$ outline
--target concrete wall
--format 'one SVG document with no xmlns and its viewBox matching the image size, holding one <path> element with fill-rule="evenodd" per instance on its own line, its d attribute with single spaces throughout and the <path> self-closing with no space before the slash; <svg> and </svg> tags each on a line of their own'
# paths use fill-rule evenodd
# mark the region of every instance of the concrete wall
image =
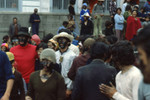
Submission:
<svg viewBox="0 0 150 100">
<path fill-rule="evenodd" d="M 40 27 L 39 32 L 40 30 L 39 35 L 41 38 L 45 35 L 49 33 L 57 34 L 56 33 L 57 29 L 61 26 L 63 21 L 67 20 L 67 14 L 39 14 L 41 19 Z M 22 27 L 29 27 L 31 26 L 29 22 L 29 18 L 31 13 L 14 13 L 8 12 L 10 13 L 6 13 L 2 12 L 4 13 L 0 13 L 0 38 L 2 41 L 2 37 L 7 34 L 8 34 L 9 28 L 9 26 L 12 22 L 13 17 L 17 17 L 18 19 L 18 23 L 20 23 Z M 79 24 L 79 15 L 76 16 L 76 20 Z M 104 22 L 110 18 L 107 16 L 104 17 Z M 105 27 L 104 23 L 103 25 L 103 29 Z M 1 40 L 0 42 L 1 44 Z M 80 25 L 79 26 L 80 28 Z"/>
</svg>

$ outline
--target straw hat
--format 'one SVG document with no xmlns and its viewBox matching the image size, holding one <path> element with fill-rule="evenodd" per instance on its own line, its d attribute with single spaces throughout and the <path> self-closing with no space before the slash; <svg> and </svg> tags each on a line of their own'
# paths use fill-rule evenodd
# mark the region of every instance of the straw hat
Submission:
<svg viewBox="0 0 150 100">
<path fill-rule="evenodd" d="M 71 35 L 65 32 L 61 32 L 60 34 L 54 36 L 53 39 L 53 40 L 58 41 L 58 37 L 59 38 L 63 37 L 68 39 L 71 41 L 72 41 L 74 37 Z"/>
</svg>

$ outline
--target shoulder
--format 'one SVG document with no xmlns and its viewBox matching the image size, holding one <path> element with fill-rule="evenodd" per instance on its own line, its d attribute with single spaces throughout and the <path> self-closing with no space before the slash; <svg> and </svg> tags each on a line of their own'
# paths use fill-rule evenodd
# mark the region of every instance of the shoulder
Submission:
<svg viewBox="0 0 150 100">
<path fill-rule="evenodd" d="M 54 70 L 53 73 L 53 74 L 57 81 L 58 80 L 63 80 L 63 76 L 62 78 L 61 74 Z"/>
<path fill-rule="evenodd" d="M 39 70 L 37 71 L 36 71 L 32 73 L 31 72 L 30 78 L 32 78 L 37 77 L 40 72 L 40 70 Z"/>
<path fill-rule="evenodd" d="M 132 75 L 135 77 L 143 76 L 142 75 L 141 71 L 137 68 L 137 67 L 133 66 L 132 71 Z"/>
</svg>

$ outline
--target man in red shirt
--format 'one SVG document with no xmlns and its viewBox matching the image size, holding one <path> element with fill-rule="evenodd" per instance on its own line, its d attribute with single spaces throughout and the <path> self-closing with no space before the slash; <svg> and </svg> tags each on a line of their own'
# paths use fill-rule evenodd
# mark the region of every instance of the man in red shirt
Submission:
<svg viewBox="0 0 150 100">
<path fill-rule="evenodd" d="M 18 33 L 19 45 L 11 48 L 10 51 L 11 52 L 14 54 L 15 60 L 18 65 L 17 70 L 21 73 L 27 84 L 28 84 L 30 75 L 33 71 L 34 73 L 35 66 L 35 62 L 37 55 L 36 48 L 37 47 L 28 43 L 30 38 L 31 38 L 29 34 L 27 33 L 29 32 L 20 32 Z"/>
</svg>

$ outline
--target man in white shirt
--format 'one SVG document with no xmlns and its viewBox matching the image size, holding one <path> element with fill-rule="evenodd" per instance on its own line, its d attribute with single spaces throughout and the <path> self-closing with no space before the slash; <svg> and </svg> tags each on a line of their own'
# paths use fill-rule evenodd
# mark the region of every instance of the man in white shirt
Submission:
<svg viewBox="0 0 150 100">
<path fill-rule="evenodd" d="M 125 1 L 122 7 L 122 14 L 124 14 L 125 10 L 127 5 L 131 3 L 129 2 L 132 0 L 125 0 L 126 2 Z"/>
<path fill-rule="evenodd" d="M 142 75 L 139 69 L 134 66 L 133 65 L 133 64 L 135 60 L 133 49 L 131 44 L 127 41 L 122 41 L 117 43 L 112 47 L 112 59 L 114 62 L 116 64 L 114 65 L 119 67 L 121 71 L 117 74 L 116 79 L 116 90 L 115 88 L 111 83 L 111 86 L 110 86 L 103 84 L 100 85 L 100 91 L 105 94 L 109 97 L 114 99 L 115 100 L 138 100 L 138 89 L 140 81 L 141 81 Z"/>
<path fill-rule="evenodd" d="M 73 87 L 72 86 L 72 82 L 68 77 L 67 75 L 71 67 L 73 61 L 76 56 L 76 55 L 73 51 L 69 49 L 69 47 L 73 39 L 73 36 L 68 34 L 69 33 L 63 32 L 62 32 L 59 34 L 54 36 L 53 39 L 58 42 L 59 46 L 59 49 L 56 53 L 56 62 L 60 65 L 61 69 L 61 74 L 64 78 L 66 86 L 66 94 L 67 98 L 69 98 L 71 94 L 71 91 Z"/>
</svg>

